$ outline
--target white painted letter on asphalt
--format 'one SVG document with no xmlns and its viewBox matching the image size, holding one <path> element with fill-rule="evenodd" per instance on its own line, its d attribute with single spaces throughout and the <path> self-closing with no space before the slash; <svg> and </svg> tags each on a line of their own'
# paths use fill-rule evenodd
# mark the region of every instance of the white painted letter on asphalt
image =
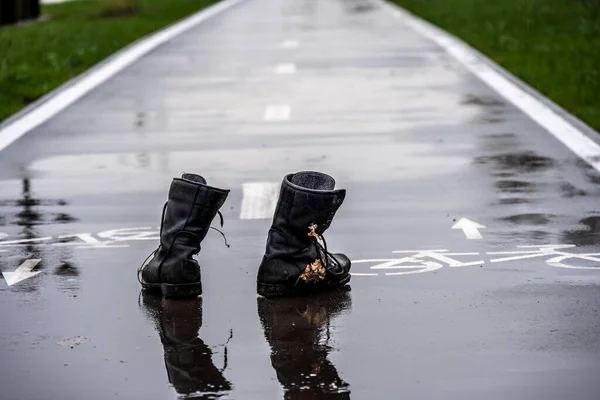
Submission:
<svg viewBox="0 0 600 400">
<path fill-rule="evenodd" d="M 24 280 L 32 277 L 42 272 L 40 271 L 32 272 L 32 269 L 42 260 L 38 259 L 28 259 L 19 267 L 13 272 L 2 272 L 8 286 L 11 286 Z"/>
<path fill-rule="evenodd" d="M 456 224 L 452 226 L 452 229 L 461 229 L 467 238 L 471 240 L 476 240 L 483 239 L 478 229 L 486 228 L 486 226 L 477 223 L 466 218 L 461 218 Z"/>
</svg>

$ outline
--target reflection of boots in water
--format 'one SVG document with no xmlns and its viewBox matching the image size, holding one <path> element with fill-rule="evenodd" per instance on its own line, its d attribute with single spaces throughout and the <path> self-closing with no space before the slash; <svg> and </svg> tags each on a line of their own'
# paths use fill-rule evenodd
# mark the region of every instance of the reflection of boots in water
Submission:
<svg viewBox="0 0 600 400">
<path fill-rule="evenodd" d="M 340 378 L 335 367 L 327 358 L 329 352 L 330 322 L 335 316 L 350 308 L 351 300 L 348 290 L 340 290 L 307 297 L 297 297 L 273 299 L 265 298 L 258 298 L 258 312 L 266 338 L 271 348 L 271 361 L 280 383 L 284 387 L 285 399 L 306 399 L 323 398 L 350 399 L 349 385 Z"/>
<path fill-rule="evenodd" d="M 160 297 L 148 292 L 142 292 L 142 305 L 155 324 L 164 348 L 164 357 L 169 381 L 179 394 L 199 393 L 209 395 L 230 390 L 231 386 L 222 373 L 213 363 L 211 349 L 197 336 L 202 324 L 202 298 L 196 298 L 173 300 Z"/>
</svg>

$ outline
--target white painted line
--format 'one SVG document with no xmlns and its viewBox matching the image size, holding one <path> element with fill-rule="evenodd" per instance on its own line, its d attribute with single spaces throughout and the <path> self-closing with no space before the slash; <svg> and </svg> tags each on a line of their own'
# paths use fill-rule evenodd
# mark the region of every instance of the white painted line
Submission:
<svg viewBox="0 0 600 400">
<path fill-rule="evenodd" d="M 598 171 L 600 171 L 600 145 L 587 136 L 559 114 L 552 107 L 560 108 L 540 94 L 532 94 L 537 92 L 521 81 L 518 85 L 512 82 L 519 80 L 492 61 L 462 41 L 439 28 L 411 14 L 399 7 L 381 0 L 377 0 L 384 6 L 392 9 L 393 15 L 400 19 L 416 31 L 437 44 L 461 63 L 472 73 L 492 88 L 499 94 L 512 103 L 524 113 L 541 126 L 572 151 Z M 553 107 L 547 105 L 552 103 Z"/>
<path fill-rule="evenodd" d="M 0 242 L 0 246 L 10 245 L 12 248 L 12 246 L 27 245 L 28 243 L 44 241 L 50 240 L 53 238 L 51 237 L 39 237 L 41 238 L 25 239 L 20 240 L 4 241 Z"/>
<path fill-rule="evenodd" d="M 377 276 L 380 274 L 374 273 L 359 273 L 351 272 L 350 275 L 353 276 Z"/>
<path fill-rule="evenodd" d="M 0 151 L 31 130 L 48 120 L 86 94 L 155 48 L 199 24 L 239 3 L 244 0 L 224 0 L 179 22 L 138 41 L 113 55 L 93 68 L 79 79 L 68 83 L 41 99 L 33 109 L 24 113 L 0 128 Z"/>
<path fill-rule="evenodd" d="M 279 64 L 275 66 L 274 71 L 275 69 L 275 73 L 282 74 L 292 74 L 296 72 L 296 65 L 292 63 L 282 63 L 284 64 Z"/>
<path fill-rule="evenodd" d="M 0 240 L 4 239 L 9 236 L 7 235 L 9 234 L 3 233 L 1 233 L 0 231 Z"/>
<path fill-rule="evenodd" d="M 268 219 L 272 218 L 275 210 L 278 198 L 280 185 L 278 182 L 252 182 L 243 184 L 243 196 L 240 214 L 240 219 Z"/>
<path fill-rule="evenodd" d="M 294 49 L 299 47 L 299 42 L 295 40 L 286 40 L 282 42 L 281 46 L 285 49 Z"/>
<path fill-rule="evenodd" d="M 264 118 L 267 121 L 285 121 L 290 119 L 291 111 L 291 107 L 288 105 L 270 105 L 266 107 Z"/>
<path fill-rule="evenodd" d="M 19 282 L 32 277 L 42 272 L 40 271 L 32 272 L 32 269 L 42 260 L 38 259 L 29 259 L 24 262 L 13 272 L 4 272 L 2 273 L 8 286 L 11 286 Z"/>
<path fill-rule="evenodd" d="M 127 248 L 131 246 L 129 245 L 78 245 L 80 246 L 75 246 L 72 248 L 79 249 L 103 249 L 122 248 Z"/>
<path fill-rule="evenodd" d="M 466 218 L 461 218 L 457 223 L 453 225 L 451 229 L 461 229 L 468 240 L 478 240 L 482 239 L 482 235 L 480 234 L 479 230 L 487 227 L 477 223 Z"/>
</svg>

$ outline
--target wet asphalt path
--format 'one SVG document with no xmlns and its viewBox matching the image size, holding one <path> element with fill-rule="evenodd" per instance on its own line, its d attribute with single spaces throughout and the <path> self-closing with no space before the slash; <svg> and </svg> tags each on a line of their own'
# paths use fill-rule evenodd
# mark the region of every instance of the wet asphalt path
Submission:
<svg viewBox="0 0 600 400">
<path fill-rule="evenodd" d="M 403 24 L 377 2 L 333 0 L 248 0 L 163 45 L 0 153 L 0 270 L 9 273 L 28 260 L 41 260 L 33 270 L 41 273 L 11 286 L 0 280 L 0 399 L 164 399 L 195 391 L 197 398 L 276 399 L 340 398 L 559 399 L 597 399 L 600 388 L 600 263 L 592 253 L 600 253 L 599 176 L 550 135 L 466 71 L 447 54 Z M 268 194 L 285 173 L 309 169 L 330 173 L 349 194 L 326 235 L 330 249 L 346 252 L 354 261 L 351 291 L 313 298 L 270 301 L 255 296 L 255 276 L 270 222 Z M 176 303 L 142 295 L 134 272 L 156 245 L 157 227 L 171 178 L 185 171 L 203 174 L 213 186 L 232 188 L 223 210 L 229 249 L 216 232 L 209 235 L 198 258 L 203 268 L 203 298 Z M 469 240 L 461 229 L 451 229 L 463 216 L 487 227 L 468 230 Z M 250 196 L 252 183 L 263 198 Z"/>
</svg>

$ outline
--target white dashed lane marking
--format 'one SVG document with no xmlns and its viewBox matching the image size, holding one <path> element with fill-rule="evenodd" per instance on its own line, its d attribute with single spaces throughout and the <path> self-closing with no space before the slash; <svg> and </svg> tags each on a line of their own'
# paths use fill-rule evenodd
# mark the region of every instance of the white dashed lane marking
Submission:
<svg viewBox="0 0 600 400">
<path fill-rule="evenodd" d="M 240 214 L 240 219 L 268 219 L 272 218 L 275 210 L 278 198 L 280 184 L 277 182 L 251 182 L 243 184 L 243 196 Z"/>
<path fill-rule="evenodd" d="M 292 74 L 296 72 L 296 65 L 292 63 L 283 63 L 275 66 L 274 71 L 275 69 L 275 73 L 280 74 Z"/>
<path fill-rule="evenodd" d="M 294 49 L 299 47 L 299 42 L 295 40 L 286 40 L 282 42 L 282 47 L 285 49 Z"/>
<path fill-rule="evenodd" d="M 264 119 L 267 121 L 285 121 L 290 119 L 291 111 L 291 107 L 288 105 L 268 105 L 265 110 Z"/>
</svg>

